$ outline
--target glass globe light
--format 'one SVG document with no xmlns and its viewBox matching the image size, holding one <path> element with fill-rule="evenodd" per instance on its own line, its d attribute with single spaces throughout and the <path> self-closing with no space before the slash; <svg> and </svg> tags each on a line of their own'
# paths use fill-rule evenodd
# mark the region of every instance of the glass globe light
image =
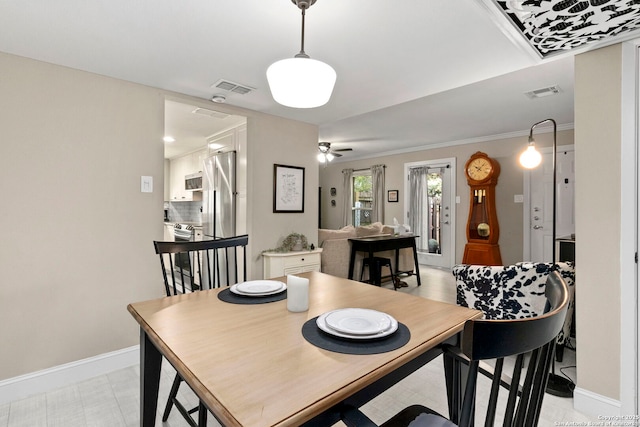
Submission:
<svg viewBox="0 0 640 427">
<path fill-rule="evenodd" d="M 330 99 L 336 80 L 336 71 L 326 63 L 303 56 L 295 57 L 281 60 L 274 63 L 266 70 L 267 78 L 272 95 L 275 101 L 282 105 L 294 108 L 314 108 L 326 104 Z"/>
<path fill-rule="evenodd" d="M 536 150 L 535 146 L 532 142 L 523 153 L 520 155 L 519 160 L 520 164 L 527 169 L 531 169 L 536 167 L 542 162 L 542 157 L 540 153 Z"/>
</svg>

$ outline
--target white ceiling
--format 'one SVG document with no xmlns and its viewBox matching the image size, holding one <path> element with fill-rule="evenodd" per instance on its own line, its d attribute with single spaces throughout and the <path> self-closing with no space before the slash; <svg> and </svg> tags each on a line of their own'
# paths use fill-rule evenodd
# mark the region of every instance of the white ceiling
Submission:
<svg viewBox="0 0 640 427">
<path fill-rule="evenodd" d="M 0 51 L 23 56 L 208 99 L 217 92 L 226 96 L 228 104 L 316 124 L 320 126 L 320 140 L 332 142 L 334 148 L 352 147 L 355 151 L 343 153 L 342 160 L 433 144 L 460 143 L 495 136 L 526 132 L 532 123 L 553 117 L 561 127 L 573 125 L 573 59 L 570 53 L 543 60 L 524 44 L 490 0 L 320 0 L 307 11 L 305 50 L 311 57 L 333 65 L 339 77 L 332 97 L 326 106 L 307 110 L 293 109 L 276 104 L 271 97 L 264 72 L 273 61 L 294 56 L 300 49 L 300 10 L 288 0 L 191 0 L 187 2 L 164 0 L 38 0 L 18 1 L 0 0 Z M 251 93 L 243 95 L 222 91 L 211 86 L 222 78 L 255 88 Z M 562 94 L 530 101 L 523 92 L 559 84 Z"/>
<path fill-rule="evenodd" d="M 170 136 L 176 140 L 171 142 L 165 142 L 165 158 L 170 159 L 186 153 L 197 151 L 203 148 L 208 137 L 236 127 L 246 123 L 246 117 L 226 114 L 216 111 L 215 105 L 211 105 L 211 109 L 205 109 L 182 103 L 165 100 L 165 136 Z"/>
</svg>

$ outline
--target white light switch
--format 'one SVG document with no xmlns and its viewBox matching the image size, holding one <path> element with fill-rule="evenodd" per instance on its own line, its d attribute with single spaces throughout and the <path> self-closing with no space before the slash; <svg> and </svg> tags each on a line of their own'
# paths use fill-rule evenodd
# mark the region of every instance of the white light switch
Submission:
<svg viewBox="0 0 640 427">
<path fill-rule="evenodd" d="M 524 198 L 522 194 L 517 194 L 515 195 L 514 196 L 514 203 L 522 203 L 524 202 Z"/>
<path fill-rule="evenodd" d="M 141 176 L 141 192 L 146 193 L 152 193 L 153 191 L 153 177 L 151 176 Z"/>
<path fill-rule="evenodd" d="M 455 200 L 456 204 L 459 204 L 461 201 L 460 196 L 456 196 Z"/>
</svg>

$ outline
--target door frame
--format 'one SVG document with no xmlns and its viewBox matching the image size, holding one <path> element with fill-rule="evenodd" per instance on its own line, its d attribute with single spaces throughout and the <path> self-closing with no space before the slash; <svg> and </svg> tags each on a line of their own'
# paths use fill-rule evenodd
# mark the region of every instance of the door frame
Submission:
<svg viewBox="0 0 640 427">
<path fill-rule="evenodd" d="M 622 43 L 621 144 L 621 152 L 625 154 L 621 157 L 620 188 L 621 193 L 620 220 L 621 228 L 634 232 L 621 233 L 620 242 L 620 265 L 621 328 L 620 333 L 620 394 L 621 414 L 637 414 L 640 407 L 640 394 L 638 390 L 640 379 L 640 371 L 638 353 L 640 326 L 638 298 L 638 265 L 633 256 L 638 253 L 638 231 L 640 227 L 638 211 L 638 200 L 640 200 L 640 179 L 637 166 L 640 162 L 638 147 L 640 128 L 640 39 Z"/>
<path fill-rule="evenodd" d="M 532 171 L 528 169 L 524 169 L 523 178 L 523 239 L 523 260 L 530 260 L 531 258 L 530 248 L 531 242 L 531 228 L 530 224 L 531 220 L 531 175 Z M 575 151 L 575 144 L 569 145 L 557 146 L 557 152 L 568 151 Z M 551 154 L 553 150 L 553 147 L 540 147 L 538 150 L 543 154 Z"/>
<path fill-rule="evenodd" d="M 456 248 L 455 244 L 456 240 L 456 199 L 457 189 L 456 178 L 457 174 L 456 161 L 456 157 L 435 159 L 404 163 L 404 194 L 409 195 L 409 168 L 420 166 L 439 167 L 444 167 L 449 166 L 451 176 L 450 187 L 450 196 L 448 201 L 450 208 L 450 231 L 449 236 L 450 258 L 449 265 L 443 268 L 452 268 L 456 261 Z M 404 197 L 404 221 L 408 221 L 409 213 L 409 197 Z"/>
</svg>

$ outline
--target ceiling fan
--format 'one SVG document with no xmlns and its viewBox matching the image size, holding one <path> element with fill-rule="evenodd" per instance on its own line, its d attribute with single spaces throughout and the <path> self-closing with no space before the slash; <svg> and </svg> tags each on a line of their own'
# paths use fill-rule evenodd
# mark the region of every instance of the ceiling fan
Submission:
<svg viewBox="0 0 640 427">
<path fill-rule="evenodd" d="M 331 142 L 319 142 L 318 146 L 319 152 L 317 157 L 319 162 L 324 163 L 332 161 L 336 157 L 340 157 L 343 155 L 338 153 L 339 152 L 352 151 L 352 148 L 342 148 L 331 150 Z"/>
</svg>

